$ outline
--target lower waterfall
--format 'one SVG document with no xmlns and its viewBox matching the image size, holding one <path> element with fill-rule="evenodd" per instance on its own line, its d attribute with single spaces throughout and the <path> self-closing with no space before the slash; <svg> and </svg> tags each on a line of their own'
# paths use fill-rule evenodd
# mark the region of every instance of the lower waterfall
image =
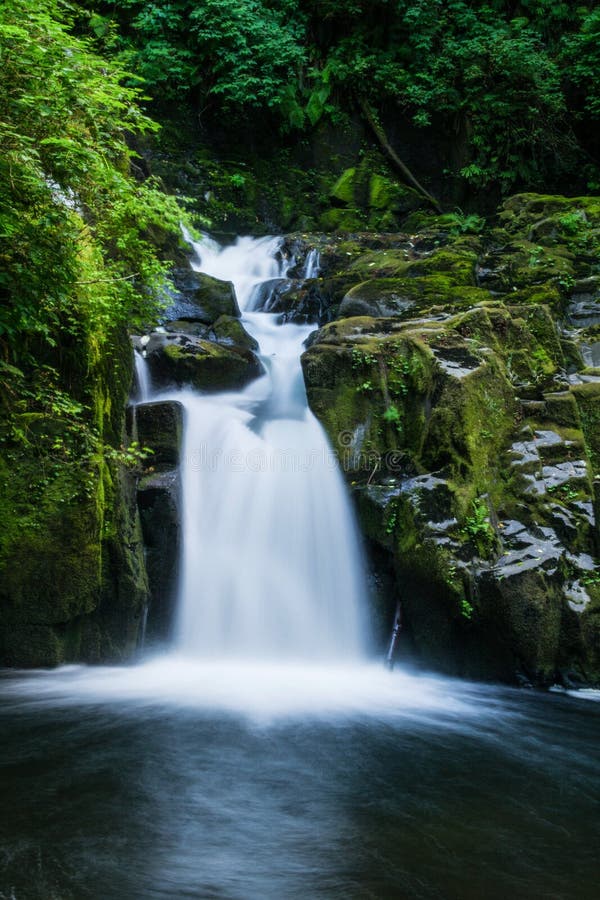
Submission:
<svg viewBox="0 0 600 900">
<path fill-rule="evenodd" d="M 188 656 L 287 659 L 356 659 L 364 653 L 368 634 L 364 618 L 365 586 L 361 550 L 343 480 L 323 430 L 307 406 L 300 363 L 303 344 L 314 325 L 278 324 L 276 315 L 259 311 L 247 312 L 260 285 L 267 280 L 286 277 L 287 261 L 276 258 L 278 240 L 243 238 L 223 249 L 211 241 L 195 244 L 195 269 L 234 283 L 246 330 L 257 340 L 265 374 L 242 391 L 207 395 L 186 391 L 175 394 L 185 407 L 185 432 L 182 467 L 183 543 L 175 636 L 176 647 Z"/>
</svg>

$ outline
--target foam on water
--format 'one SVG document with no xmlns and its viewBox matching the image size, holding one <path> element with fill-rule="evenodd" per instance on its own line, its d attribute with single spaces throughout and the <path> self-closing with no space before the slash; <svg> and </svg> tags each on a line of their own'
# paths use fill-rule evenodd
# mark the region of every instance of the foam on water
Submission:
<svg viewBox="0 0 600 900">
<path fill-rule="evenodd" d="M 292 719 L 335 720 L 352 718 L 394 721 L 405 719 L 422 722 L 433 719 L 439 724 L 465 729 L 475 716 L 479 720 L 484 714 L 497 715 L 490 688 L 429 675 L 386 670 L 378 663 L 355 665 L 284 664 L 225 660 L 201 661 L 180 655 L 171 655 L 129 667 L 103 667 L 69 666 L 46 672 L 16 673 L 2 684 L 4 698 L 18 697 L 20 703 L 47 706 L 120 704 L 127 708 L 169 707 L 190 709 L 211 714 L 225 712 L 263 724 Z"/>
</svg>

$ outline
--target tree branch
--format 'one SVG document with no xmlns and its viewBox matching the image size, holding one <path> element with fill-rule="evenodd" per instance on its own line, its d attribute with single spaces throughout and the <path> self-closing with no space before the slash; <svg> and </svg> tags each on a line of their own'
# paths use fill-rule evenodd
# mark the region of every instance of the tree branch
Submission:
<svg viewBox="0 0 600 900">
<path fill-rule="evenodd" d="M 400 171 L 405 179 L 421 196 L 425 198 L 438 213 L 442 214 L 443 211 L 438 201 L 423 187 L 403 161 L 398 156 L 390 144 L 383 128 L 378 121 L 374 112 L 367 100 L 363 97 L 359 97 L 359 104 L 366 120 L 374 133 L 382 148 L 398 170 Z"/>
</svg>

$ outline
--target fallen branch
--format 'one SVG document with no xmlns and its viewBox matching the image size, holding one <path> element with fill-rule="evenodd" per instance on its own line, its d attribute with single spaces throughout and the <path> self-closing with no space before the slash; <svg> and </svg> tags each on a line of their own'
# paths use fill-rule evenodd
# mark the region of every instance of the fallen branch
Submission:
<svg viewBox="0 0 600 900">
<path fill-rule="evenodd" d="M 398 156 L 390 144 L 384 130 L 367 100 L 363 97 L 359 97 L 359 103 L 366 120 L 374 133 L 382 148 L 398 170 L 402 173 L 406 181 L 410 183 L 419 194 L 426 199 L 437 212 L 442 215 L 443 211 L 438 201 L 423 187 L 403 161 Z"/>
</svg>

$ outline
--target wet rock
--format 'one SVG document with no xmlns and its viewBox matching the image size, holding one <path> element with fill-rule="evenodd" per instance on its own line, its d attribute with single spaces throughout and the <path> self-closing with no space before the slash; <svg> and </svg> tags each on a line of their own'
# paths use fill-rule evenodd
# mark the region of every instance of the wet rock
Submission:
<svg viewBox="0 0 600 900">
<path fill-rule="evenodd" d="M 165 313 L 163 319 L 167 322 L 184 319 L 209 325 L 216 321 L 222 314 L 239 318 L 241 315 L 235 294 L 234 285 L 230 282 L 225 282 L 203 273 L 196 272 L 191 269 L 178 269 L 175 274 L 175 283 L 176 289 L 172 296 L 172 301 Z"/>
<path fill-rule="evenodd" d="M 238 345 L 225 346 L 223 341 L 219 344 L 191 335 L 153 332 L 146 346 L 146 357 L 154 383 L 158 385 L 189 385 L 205 391 L 233 390 L 241 388 L 262 374 L 262 366 L 254 352 L 248 348 Z"/>
<path fill-rule="evenodd" d="M 154 465 L 175 465 L 179 463 L 182 437 L 183 419 L 183 409 L 181 403 L 174 401 L 161 401 L 139 404 L 135 409 L 135 417 L 137 428 L 138 439 L 142 447 L 147 448 L 153 451 L 150 463 Z"/>
<path fill-rule="evenodd" d="M 253 350 L 258 350 L 258 343 L 246 330 L 239 319 L 229 316 L 223 315 L 210 325 L 184 319 L 179 319 L 165 324 L 164 331 L 171 334 L 192 336 L 228 346 Z"/>
<path fill-rule="evenodd" d="M 209 324 L 216 321 L 220 316 L 225 315 L 239 318 L 241 315 L 235 294 L 234 285 L 230 282 L 224 282 L 203 273 L 197 273 L 198 285 L 190 299 L 197 310 L 197 319 Z"/>
<path fill-rule="evenodd" d="M 267 312 L 280 314 L 282 323 L 292 322 L 302 324 L 314 322 L 325 323 L 329 318 L 328 314 L 331 304 L 331 296 L 322 290 L 320 282 L 316 279 L 297 281 L 285 279 L 275 279 L 265 283 L 255 297 L 255 308 Z"/>
<path fill-rule="evenodd" d="M 401 293 L 392 285 L 385 286 L 375 285 L 371 282 L 366 282 L 353 287 L 344 297 L 339 309 L 339 317 L 369 316 L 378 318 L 382 317 L 401 316 L 410 312 L 416 305 L 416 300 Z"/>
<path fill-rule="evenodd" d="M 147 628 L 147 639 L 152 640 L 166 639 L 172 629 L 181 535 L 180 494 L 179 476 L 177 470 L 168 470 L 143 477 L 138 486 L 138 505 L 145 548 L 146 564 L 151 596 Z"/>
<path fill-rule="evenodd" d="M 583 613 L 591 600 L 591 599 L 584 585 L 578 579 L 566 585 L 565 590 L 565 594 L 570 608 L 577 613 Z"/>
<path fill-rule="evenodd" d="M 502 580 L 530 570 L 540 570 L 549 571 L 554 574 L 557 564 L 565 550 L 553 529 L 537 527 L 534 532 L 524 527 L 513 534 L 508 542 L 509 546 L 494 565 L 493 570 L 495 577 Z M 506 544 L 507 534 L 504 530 L 502 534 Z"/>
<path fill-rule="evenodd" d="M 583 328 L 600 325 L 600 277 L 594 277 L 581 282 L 572 293 L 566 312 L 567 323 L 577 328 Z"/>
<path fill-rule="evenodd" d="M 373 278 L 353 286 L 344 296 L 338 313 L 339 317 L 361 316 L 365 315 L 377 317 L 397 316 L 403 318 L 412 317 L 443 304 L 446 312 L 453 311 L 472 306 L 489 298 L 487 292 L 461 282 L 456 283 L 452 275 L 444 272 L 416 276 L 416 269 L 414 274 L 399 278 Z"/>
<path fill-rule="evenodd" d="M 600 490 L 592 487 L 591 474 L 600 471 L 600 374 L 593 361 L 600 325 L 562 329 L 567 290 L 573 301 L 596 302 L 589 252 L 600 224 L 600 203 L 528 195 L 513 199 L 502 209 L 502 225 L 487 242 L 454 240 L 446 234 L 442 244 L 421 245 L 398 234 L 396 243 L 368 247 L 360 234 L 337 242 L 335 253 L 321 253 L 325 272 L 332 259 L 337 278 L 354 274 L 361 281 L 347 286 L 336 319 L 315 333 L 302 360 L 310 405 L 323 423 L 354 482 L 363 532 L 389 557 L 417 651 L 430 664 L 464 674 L 545 683 L 567 671 L 585 678 L 600 672 L 600 641 L 595 631 L 600 623 L 600 579 L 595 580 Z M 570 597 L 581 588 L 590 599 L 585 604 Z"/>
</svg>

